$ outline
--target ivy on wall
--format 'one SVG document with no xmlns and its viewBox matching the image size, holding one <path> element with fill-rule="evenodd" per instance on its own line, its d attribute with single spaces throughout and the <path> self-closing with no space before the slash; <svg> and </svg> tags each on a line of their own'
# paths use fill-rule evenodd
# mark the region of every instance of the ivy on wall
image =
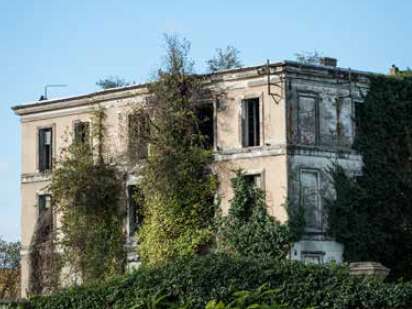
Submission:
<svg viewBox="0 0 412 309">
<path fill-rule="evenodd" d="M 150 154 L 143 170 L 142 188 L 145 199 L 144 204 L 144 223 L 138 233 L 139 244 L 138 253 L 144 262 L 150 264 L 160 263 L 177 256 L 190 255 L 205 251 L 212 242 L 214 237 L 212 227 L 215 210 L 214 196 L 216 189 L 216 181 L 209 168 L 212 159 L 212 152 L 204 148 L 205 137 L 199 131 L 199 122 L 196 116 L 196 107 L 203 98 L 207 97 L 207 92 L 201 80 L 193 74 L 192 63 L 188 57 L 189 45 L 186 41 L 173 36 L 166 36 L 167 51 L 165 69 L 160 71 L 157 79 L 149 87 L 152 94 L 150 109 L 151 114 L 147 140 L 150 144 Z"/>
<path fill-rule="evenodd" d="M 378 261 L 390 268 L 392 277 L 412 278 L 412 216 L 412 78 L 398 74 L 397 76 L 387 77 L 382 76 L 370 78 L 370 88 L 362 108 L 359 112 L 360 120 L 354 147 L 362 154 L 364 164 L 362 176 L 353 179 L 346 176 L 342 168 L 337 167 L 333 173 L 337 197 L 336 201 L 330 203 L 329 212 L 330 234 L 345 245 L 345 259 L 349 261 L 370 260 Z"/>
<path fill-rule="evenodd" d="M 123 189 L 121 173 L 115 164 L 106 162 L 104 154 L 105 120 L 105 112 L 102 108 L 95 113 L 92 123 L 92 132 L 91 141 L 75 142 L 62 151 L 61 157 L 53 171 L 49 191 L 52 197 L 52 208 L 56 218 L 59 223 L 56 225 L 57 231 L 55 239 L 61 273 L 63 281 L 69 280 L 86 283 L 98 281 L 123 272 L 125 260 L 124 243 L 124 234 L 122 229 L 124 214 L 120 207 Z"/>
</svg>

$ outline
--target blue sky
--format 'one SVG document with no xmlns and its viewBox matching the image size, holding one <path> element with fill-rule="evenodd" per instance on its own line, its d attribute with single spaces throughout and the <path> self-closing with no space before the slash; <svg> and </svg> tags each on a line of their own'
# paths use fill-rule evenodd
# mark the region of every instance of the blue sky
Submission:
<svg viewBox="0 0 412 309">
<path fill-rule="evenodd" d="M 20 167 L 20 134 L 18 118 L 10 110 L 10 106 L 38 99 L 45 84 L 58 83 L 68 84 L 66 88 L 49 90 L 49 97 L 69 96 L 98 90 L 94 83 L 99 79 L 114 74 L 131 81 L 145 82 L 161 63 L 163 33 L 177 33 L 187 38 L 192 44 L 192 54 L 198 72 L 204 70 L 204 62 L 213 55 L 215 48 L 232 45 L 240 50 L 242 62 L 246 65 L 263 64 L 268 58 L 273 61 L 293 58 L 296 52 L 317 50 L 323 54 L 338 58 L 340 66 L 370 71 L 387 72 L 391 65 L 395 64 L 402 68 L 412 65 L 412 17 L 412 2 L 404 0 L 381 1 L 377 0 L 313 1 L 294 0 L 284 1 L 264 1 L 222 0 L 194 1 L 82 0 L 0 0 L 0 177 L 0 236 L 9 240 L 19 239 L 20 209 L 19 183 Z"/>
</svg>

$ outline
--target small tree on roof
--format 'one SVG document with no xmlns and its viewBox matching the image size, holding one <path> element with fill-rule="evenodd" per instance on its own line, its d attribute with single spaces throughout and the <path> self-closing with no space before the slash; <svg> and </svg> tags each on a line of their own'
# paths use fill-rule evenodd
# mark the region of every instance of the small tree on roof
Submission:
<svg viewBox="0 0 412 309">
<path fill-rule="evenodd" d="M 216 55 L 211 59 L 207 61 L 208 71 L 213 73 L 222 70 L 237 68 L 241 68 L 242 64 L 239 58 L 239 52 L 234 46 L 228 46 L 224 49 L 219 49 L 221 48 L 216 49 Z"/>
</svg>

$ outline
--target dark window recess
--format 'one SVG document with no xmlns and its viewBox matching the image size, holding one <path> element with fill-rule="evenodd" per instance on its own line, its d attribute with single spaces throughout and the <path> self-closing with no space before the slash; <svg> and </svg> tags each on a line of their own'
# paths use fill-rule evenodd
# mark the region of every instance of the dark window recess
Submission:
<svg viewBox="0 0 412 309">
<path fill-rule="evenodd" d="M 257 98 L 252 99 L 244 100 L 242 106 L 242 147 L 260 146 L 260 122 L 259 103 L 259 99 Z"/>
<path fill-rule="evenodd" d="M 39 143 L 39 156 L 38 154 L 39 162 L 39 171 L 42 172 L 44 171 L 51 170 L 52 166 L 52 142 L 53 138 L 52 129 L 50 128 L 46 128 L 44 129 L 40 129 L 38 133 Z"/>
<path fill-rule="evenodd" d="M 51 207 L 51 195 L 47 194 L 40 194 L 42 195 L 38 195 L 38 201 L 39 231 L 40 235 L 50 235 L 53 230 L 53 226 L 54 224 L 53 219 L 53 215 Z"/>
<path fill-rule="evenodd" d="M 51 205 L 51 195 L 47 194 L 43 194 L 38 196 L 38 201 L 39 215 L 41 215 L 46 212 L 46 211 L 50 209 Z"/>
<path fill-rule="evenodd" d="M 143 196 L 141 190 L 136 186 L 132 185 L 127 187 L 128 193 L 128 216 L 129 232 L 129 236 L 134 236 L 139 228 L 143 223 L 143 209 L 142 205 L 143 201 Z"/>
<path fill-rule="evenodd" d="M 248 184 L 258 188 L 261 188 L 262 186 L 261 178 L 261 174 L 252 174 L 248 175 L 244 175 L 244 177 L 248 183 Z"/>
<path fill-rule="evenodd" d="M 149 123 L 149 119 L 147 114 L 141 113 L 143 114 L 138 113 L 134 114 L 130 114 L 128 117 L 128 152 L 129 158 L 131 162 L 135 162 L 141 159 L 146 159 L 148 154 L 148 145 Z"/>
<path fill-rule="evenodd" d="M 75 143 L 79 143 L 84 144 L 89 143 L 90 139 L 90 126 L 89 122 L 76 122 L 74 125 L 74 139 Z"/>
<path fill-rule="evenodd" d="M 205 104 L 196 108 L 196 116 L 198 117 L 199 127 L 200 132 L 204 138 L 204 139 L 203 143 L 204 147 L 208 149 L 213 148 L 214 144 L 214 111 L 213 104 Z"/>
<path fill-rule="evenodd" d="M 360 135 L 361 127 L 361 120 L 363 116 L 364 110 L 364 103 L 355 101 L 354 104 L 354 122 L 355 132 L 355 136 L 359 136 Z"/>
</svg>

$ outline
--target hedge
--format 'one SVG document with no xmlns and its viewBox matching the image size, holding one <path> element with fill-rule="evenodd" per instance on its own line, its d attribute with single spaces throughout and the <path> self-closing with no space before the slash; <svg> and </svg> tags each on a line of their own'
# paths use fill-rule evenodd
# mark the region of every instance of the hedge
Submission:
<svg viewBox="0 0 412 309">
<path fill-rule="evenodd" d="M 372 279 L 349 276 L 348 269 L 343 266 L 330 265 L 328 266 L 306 265 L 296 262 L 231 257 L 213 254 L 215 255 L 200 256 L 189 259 L 182 259 L 157 267 L 142 267 L 134 273 L 127 276 L 115 278 L 110 281 L 90 286 L 75 287 L 61 291 L 47 297 L 35 297 L 30 300 L 30 308 L 161 308 L 147 305 L 155 303 L 157 298 L 166 299 L 169 305 L 164 308 L 172 308 L 170 304 L 181 305 L 185 304 L 188 308 L 203 308 L 210 300 L 218 300 L 226 303 L 232 301 L 234 291 L 253 290 L 265 285 L 270 289 L 275 289 L 274 301 L 288 305 L 292 308 L 371 308 L 375 309 L 398 308 L 412 308 L 412 283 L 384 283 Z"/>
</svg>

